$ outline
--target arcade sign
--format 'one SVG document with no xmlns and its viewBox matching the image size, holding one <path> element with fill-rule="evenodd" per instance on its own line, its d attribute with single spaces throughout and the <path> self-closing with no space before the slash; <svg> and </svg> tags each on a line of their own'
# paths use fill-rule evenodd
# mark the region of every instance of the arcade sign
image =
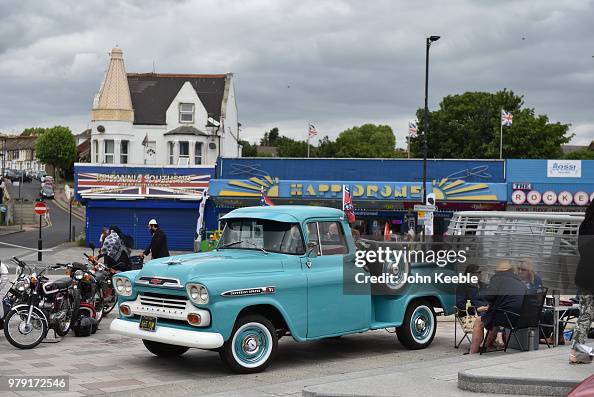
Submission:
<svg viewBox="0 0 594 397">
<path fill-rule="evenodd" d="M 563 206 L 568 206 L 572 204 L 579 206 L 586 206 L 590 202 L 594 200 L 594 192 L 590 194 L 583 191 L 572 193 L 568 191 L 562 191 L 558 193 L 548 190 L 542 193 L 536 190 L 531 190 L 527 192 L 518 189 L 513 191 L 511 199 L 513 204 L 520 205 L 527 203 L 531 205 L 536 205 L 543 204 L 551 206 L 554 205 L 559 204 Z"/>
</svg>

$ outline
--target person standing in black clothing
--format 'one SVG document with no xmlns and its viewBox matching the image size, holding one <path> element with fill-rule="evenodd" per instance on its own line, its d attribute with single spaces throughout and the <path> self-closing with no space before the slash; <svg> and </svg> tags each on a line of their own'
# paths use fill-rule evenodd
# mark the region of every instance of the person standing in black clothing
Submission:
<svg viewBox="0 0 594 397">
<path fill-rule="evenodd" d="M 153 259 L 161 258 L 170 256 L 167 245 L 167 239 L 165 233 L 160 229 L 158 224 L 155 219 L 151 219 L 148 224 L 149 230 L 152 235 L 151 241 L 149 247 L 142 253 L 139 255 L 143 258 L 150 253 Z"/>
</svg>

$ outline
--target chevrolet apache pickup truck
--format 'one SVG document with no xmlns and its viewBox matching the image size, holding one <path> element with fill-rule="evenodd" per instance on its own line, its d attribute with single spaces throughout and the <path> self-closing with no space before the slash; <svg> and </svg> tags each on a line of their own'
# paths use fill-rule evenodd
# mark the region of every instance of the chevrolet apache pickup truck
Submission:
<svg viewBox="0 0 594 397">
<path fill-rule="evenodd" d="M 386 288 L 398 293 L 375 294 L 371 285 L 357 283 L 361 272 L 368 274 L 369 266 L 356 266 L 355 261 L 357 247 L 343 212 L 333 208 L 304 206 L 241 207 L 220 218 L 225 225 L 217 248 L 213 251 L 162 258 L 150 261 L 140 270 L 119 273 L 112 279 L 118 295 L 119 317 L 111 323 L 111 331 L 140 339 L 151 353 L 163 357 L 179 356 L 191 348 L 218 351 L 222 360 L 236 373 L 250 373 L 262 371 L 271 363 L 281 337 L 290 335 L 296 341 L 308 341 L 391 327 L 396 329 L 399 341 L 407 348 L 420 349 L 431 345 L 437 327 L 435 307 L 445 314 L 451 314 L 454 304 L 454 296 L 431 284 L 400 283 Z M 383 263 L 378 266 L 396 275 L 405 271 L 399 263 Z M 406 272 L 432 274 L 434 267 L 412 265 Z"/>
</svg>

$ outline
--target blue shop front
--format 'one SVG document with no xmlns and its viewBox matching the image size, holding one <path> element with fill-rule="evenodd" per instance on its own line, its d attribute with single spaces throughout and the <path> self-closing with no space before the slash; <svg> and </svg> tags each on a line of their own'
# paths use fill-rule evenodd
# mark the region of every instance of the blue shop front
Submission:
<svg viewBox="0 0 594 397">
<path fill-rule="evenodd" d="M 275 204 L 317 205 L 341 208 L 342 186 L 348 185 L 352 194 L 357 220 L 355 225 L 364 235 L 378 235 L 383 233 L 386 223 L 394 235 L 403 234 L 417 225 L 417 215 L 413 210 L 414 205 L 422 203 L 422 161 L 415 159 L 329 159 L 221 158 L 217 162 L 216 178 L 211 181 L 210 194 L 214 199 L 218 213 L 223 214 L 235 208 L 251 205 L 258 205 L 261 188 Z M 436 194 L 438 210 L 435 214 L 434 228 L 435 234 L 443 234 L 454 211 L 461 210 L 504 210 L 507 196 L 504 161 L 456 160 L 429 160 L 428 165 L 427 191 Z"/>
<path fill-rule="evenodd" d="M 508 210 L 513 211 L 546 212 L 572 212 L 577 211 L 582 212 L 594 198 L 594 160 L 530 160 L 513 159 L 507 160 L 506 169 L 508 185 Z"/>
<path fill-rule="evenodd" d="M 214 173 L 214 166 L 169 167 L 165 166 L 116 166 L 76 163 L 75 168 L 75 198 L 86 206 L 86 241 L 98 245 L 102 227 L 117 225 L 126 233 L 134 238 L 136 249 L 143 249 L 148 246 L 151 236 L 147 228 L 148 220 L 155 218 L 167 235 L 169 250 L 193 250 L 199 215 L 199 205 Z M 209 199 L 204 206 L 204 230 L 214 230 L 217 226 L 214 203 Z"/>
</svg>

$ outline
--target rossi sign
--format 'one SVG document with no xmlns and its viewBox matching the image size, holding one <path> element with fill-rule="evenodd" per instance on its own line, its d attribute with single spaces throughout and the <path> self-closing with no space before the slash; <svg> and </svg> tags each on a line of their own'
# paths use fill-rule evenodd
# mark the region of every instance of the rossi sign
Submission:
<svg viewBox="0 0 594 397">
<path fill-rule="evenodd" d="M 577 178 L 581 178 L 581 160 L 547 160 L 547 177 Z"/>
</svg>

